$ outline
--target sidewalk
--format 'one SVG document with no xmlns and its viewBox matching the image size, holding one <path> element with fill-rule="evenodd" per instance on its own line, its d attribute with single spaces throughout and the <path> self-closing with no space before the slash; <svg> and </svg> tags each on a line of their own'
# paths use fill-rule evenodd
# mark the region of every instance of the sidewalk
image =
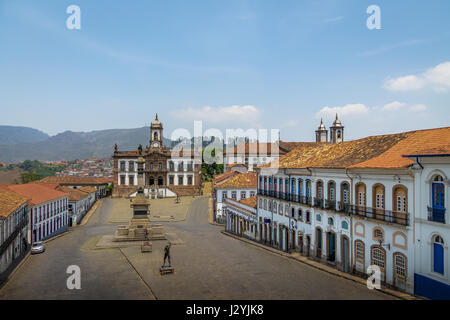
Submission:
<svg viewBox="0 0 450 320">
<path fill-rule="evenodd" d="M 245 238 L 240 237 L 230 233 L 223 231 L 220 232 L 223 234 L 242 241 L 259 247 L 266 250 L 271 252 L 300 262 L 308 265 L 315 268 L 340 277 L 359 283 L 364 286 L 366 286 L 366 279 L 364 279 L 354 275 L 340 271 L 336 269 L 318 262 L 314 261 L 303 256 L 298 253 L 293 253 L 291 254 L 259 243 Z M 405 300 L 421 300 L 420 298 L 413 296 L 409 294 L 387 288 L 382 286 L 380 291 L 400 299 Z"/>
<path fill-rule="evenodd" d="M 88 212 L 82 219 L 81 223 L 78 226 L 83 226 L 88 222 L 90 218 L 97 209 L 103 202 L 103 198 L 97 200 Z M 77 226 L 73 226 L 76 227 L 78 227 Z"/>
<path fill-rule="evenodd" d="M 213 221 L 213 201 L 212 196 L 209 196 L 208 194 L 209 199 L 208 200 L 208 222 L 212 225 L 225 227 L 223 226 L 225 225 L 217 223 Z"/>
</svg>

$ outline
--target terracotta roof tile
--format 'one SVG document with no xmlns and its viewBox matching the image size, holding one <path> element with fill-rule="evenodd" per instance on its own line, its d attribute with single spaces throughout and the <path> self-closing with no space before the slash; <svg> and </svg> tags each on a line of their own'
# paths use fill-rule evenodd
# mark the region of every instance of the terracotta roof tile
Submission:
<svg viewBox="0 0 450 320">
<path fill-rule="evenodd" d="M 94 177 L 89 177 L 67 176 L 51 176 L 40 180 L 40 182 L 49 183 L 56 183 L 62 185 L 96 185 L 107 184 L 107 182 Z"/>
<path fill-rule="evenodd" d="M 7 217 L 17 209 L 24 204 L 30 199 L 26 197 L 16 193 L 12 191 L 5 190 L 3 189 L 4 188 L 0 189 L 0 217 L 5 218 Z"/>
<path fill-rule="evenodd" d="M 441 152 L 447 152 L 450 144 L 450 127 L 415 131 L 388 135 L 372 136 L 361 139 L 334 144 L 304 145 L 295 148 L 290 152 L 269 164 L 260 166 L 260 168 L 268 167 L 277 165 L 281 168 L 399 168 L 406 167 L 412 164 L 412 160 L 404 157 L 404 155 L 427 150 L 441 150 Z"/>
<path fill-rule="evenodd" d="M 213 185 L 216 184 L 217 184 L 227 179 L 232 177 L 233 176 L 238 174 L 238 172 L 236 171 L 229 171 L 222 174 L 216 176 L 213 180 Z"/>
<path fill-rule="evenodd" d="M 30 204 L 34 205 L 63 197 L 68 196 L 68 194 L 53 189 L 43 185 L 30 183 L 29 184 L 13 185 L 6 185 L 9 190 L 24 196 L 30 198 Z"/>
<path fill-rule="evenodd" d="M 257 197 L 256 195 L 254 196 L 240 200 L 239 199 L 239 203 L 241 203 L 249 207 L 256 208 L 257 208 Z"/>
<path fill-rule="evenodd" d="M 215 188 L 257 188 L 257 173 L 255 172 L 250 172 L 246 173 L 239 173 L 226 180 L 215 185 Z"/>
<path fill-rule="evenodd" d="M 69 194 L 69 200 L 72 201 L 78 201 L 87 197 L 88 195 L 84 192 L 77 190 L 79 189 L 75 189 L 68 187 L 60 186 L 56 189 L 59 191 Z"/>
</svg>

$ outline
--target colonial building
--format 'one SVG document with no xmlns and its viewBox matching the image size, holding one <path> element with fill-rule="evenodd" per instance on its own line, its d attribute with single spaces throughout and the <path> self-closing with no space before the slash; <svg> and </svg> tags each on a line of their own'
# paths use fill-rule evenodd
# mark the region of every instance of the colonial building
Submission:
<svg viewBox="0 0 450 320">
<path fill-rule="evenodd" d="M 29 250 L 28 228 L 29 224 L 28 209 L 28 198 L 2 188 L 0 191 L 0 284 L 5 281 L 7 277 L 24 256 L 24 254 Z"/>
<path fill-rule="evenodd" d="M 450 220 L 446 210 L 450 205 L 450 144 L 446 147 L 432 148 L 412 153 L 407 155 L 414 163 L 411 169 L 414 176 L 415 183 L 414 187 L 417 191 L 413 204 L 416 209 L 415 222 L 415 252 L 414 271 L 415 293 L 421 296 L 434 299 L 450 299 L 450 256 L 448 248 L 450 241 Z"/>
<path fill-rule="evenodd" d="M 69 187 L 75 189 L 79 189 L 83 187 L 90 187 L 96 189 L 96 198 L 101 198 L 105 197 L 107 193 L 106 188 L 110 183 L 110 179 L 90 177 L 66 176 L 51 176 L 40 180 L 39 182 L 44 183 L 48 183 L 57 184 L 61 186 Z"/>
<path fill-rule="evenodd" d="M 231 233 L 254 240 L 258 239 L 257 238 L 257 221 L 256 217 L 257 209 L 257 196 L 251 196 L 253 197 L 245 198 L 240 200 L 236 200 L 229 198 L 225 198 L 226 214 L 226 230 Z"/>
<path fill-rule="evenodd" d="M 229 198 L 235 201 L 241 200 L 255 196 L 257 191 L 257 176 L 256 172 L 241 173 L 234 171 L 228 172 L 216 178 L 213 183 L 213 200 L 214 204 L 213 207 L 215 220 L 224 218 L 226 211 L 225 199 Z"/>
<path fill-rule="evenodd" d="M 433 280 L 440 282 L 443 288 L 448 285 L 449 263 L 446 245 L 448 241 L 448 221 L 445 217 L 445 185 L 448 181 L 448 158 L 442 155 L 450 152 L 450 128 L 443 128 L 377 136 L 346 142 L 338 142 L 344 137 L 338 135 L 339 123 L 335 123 L 337 144 L 321 143 L 317 145 L 302 145 L 283 156 L 275 164 L 279 169 L 275 170 L 266 165 L 258 168 L 258 241 L 265 241 L 286 251 L 297 250 L 302 254 L 347 272 L 366 274 L 368 266 L 373 265 L 380 267 L 382 283 L 409 292 L 414 292 L 415 278 L 428 277 L 428 289 Z M 430 157 L 423 161 L 430 165 L 421 165 L 423 149 L 440 150 L 441 159 Z"/>
<path fill-rule="evenodd" d="M 144 169 L 144 180 L 145 184 L 144 193 L 160 197 L 180 195 L 190 195 L 200 193 L 201 183 L 201 157 L 197 160 L 192 150 L 169 150 L 163 146 L 163 126 L 157 115 L 150 127 L 150 137 L 149 146 L 143 150 L 141 146 L 138 150 L 128 151 L 119 151 L 116 144 L 113 157 L 114 167 L 114 183 L 113 196 L 129 196 L 136 192 L 138 183 L 137 178 L 137 160 L 139 155 L 143 156 L 145 160 Z"/>
<path fill-rule="evenodd" d="M 32 243 L 50 238 L 68 230 L 68 224 L 69 220 L 68 211 L 68 194 L 37 183 L 27 183 L 29 184 L 13 185 L 7 185 L 6 188 L 10 191 L 23 196 L 29 198 L 30 223 L 29 236 L 30 242 Z"/>
</svg>

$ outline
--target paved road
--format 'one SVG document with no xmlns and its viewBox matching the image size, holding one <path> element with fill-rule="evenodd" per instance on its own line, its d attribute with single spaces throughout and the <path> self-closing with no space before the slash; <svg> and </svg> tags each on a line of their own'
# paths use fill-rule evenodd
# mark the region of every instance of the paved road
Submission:
<svg viewBox="0 0 450 320">
<path fill-rule="evenodd" d="M 207 198 L 201 198 L 193 201 L 186 221 L 163 224 L 171 240 L 175 240 L 171 250 L 176 274 L 163 276 L 159 275 L 159 267 L 162 263 L 162 254 L 165 241 L 153 241 L 153 253 L 141 254 L 138 247 L 94 250 L 95 244 L 102 235 L 113 234 L 115 225 L 107 223 L 113 201 L 107 198 L 86 226 L 77 228 L 67 235 L 48 243 L 46 253 L 30 257 L 10 281 L 0 291 L 0 299 L 156 299 L 368 299 L 392 299 L 392 297 L 379 292 L 369 290 L 361 285 L 335 276 L 227 236 L 220 233 L 221 227 L 211 225 L 207 222 L 208 212 Z M 82 271 L 82 289 L 70 291 L 66 287 L 67 274 L 64 269 L 70 264 L 78 264 Z"/>
</svg>

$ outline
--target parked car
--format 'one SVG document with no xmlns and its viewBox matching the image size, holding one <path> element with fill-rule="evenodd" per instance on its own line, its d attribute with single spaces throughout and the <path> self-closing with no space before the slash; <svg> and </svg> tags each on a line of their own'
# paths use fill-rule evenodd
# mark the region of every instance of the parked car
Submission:
<svg viewBox="0 0 450 320">
<path fill-rule="evenodd" d="M 31 253 L 34 254 L 43 253 L 45 250 L 45 246 L 43 242 L 36 242 L 32 244 L 31 249 Z"/>
</svg>

